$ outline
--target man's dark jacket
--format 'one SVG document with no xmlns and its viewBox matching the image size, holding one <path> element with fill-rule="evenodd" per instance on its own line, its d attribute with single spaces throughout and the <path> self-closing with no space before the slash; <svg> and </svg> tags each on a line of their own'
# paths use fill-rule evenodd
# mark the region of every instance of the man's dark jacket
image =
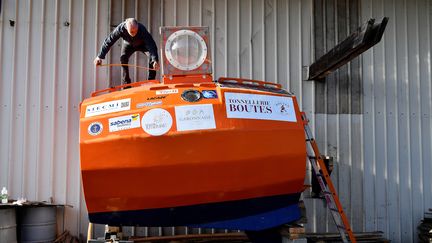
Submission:
<svg viewBox="0 0 432 243">
<path fill-rule="evenodd" d="M 147 30 L 144 25 L 138 22 L 138 33 L 134 37 L 130 36 L 126 28 L 126 22 L 122 22 L 114 29 L 104 41 L 102 45 L 101 49 L 98 55 L 99 58 L 104 59 L 113 44 L 114 44 L 121 36 L 128 46 L 129 45 L 138 50 L 141 49 L 150 53 L 150 63 L 157 61 L 158 63 L 158 58 L 157 47 L 151 35 Z"/>
</svg>

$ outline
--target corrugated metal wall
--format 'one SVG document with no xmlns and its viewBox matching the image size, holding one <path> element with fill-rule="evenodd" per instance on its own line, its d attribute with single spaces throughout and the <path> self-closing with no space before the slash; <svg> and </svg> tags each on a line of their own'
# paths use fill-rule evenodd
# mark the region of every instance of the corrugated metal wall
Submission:
<svg viewBox="0 0 432 243">
<path fill-rule="evenodd" d="M 432 106 L 431 85 L 431 33 L 432 1 L 421 0 L 417 1 L 362 1 L 361 18 L 364 20 L 372 16 L 380 17 L 389 15 L 390 21 L 382 43 L 364 55 L 362 61 L 363 69 L 362 74 L 363 78 L 364 106 L 363 124 L 364 186 L 363 193 L 365 230 L 377 229 L 387 232 L 390 238 L 398 242 L 409 242 L 416 238 L 416 228 L 425 210 L 432 207 L 432 146 L 431 141 L 432 133 L 431 110 Z"/>
<path fill-rule="evenodd" d="M 297 95 L 304 111 L 308 112 L 322 152 L 335 157 L 336 168 L 332 176 L 355 231 L 383 230 L 394 242 L 412 242 L 416 237 L 416 227 L 425 209 L 432 206 L 431 103 L 431 3 L 425 0 L 358 1 L 359 24 L 371 17 L 389 16 L 390 20 L 382 42 L 359 58 L 362 84 L 361 112 L 315 112 L 319 102 L 314 82 L 302 81 L 302 67 L 310 64 L 314 55 L 314 25 L 313 16 L 318 7 L 325 8 L 326 24 L 334 21 L 336 39 L 341 30 L 342 16 L 353 17 L 349 8 L 353 3 L 347 0 L 304 1 L 300 0 L 186 0 L 60 1 L 2 0 L 0 18 L 0 186 L 6 185 L 14 198 L 25 197 L 31 200 L 48 200 L 52 197 L 56 202 L 70 204 L 75 207 L 66 209 L 66 227 L 74 234 L 86 234 L 86 211 L 80 187 L 78 137 L 78 104 L 94 90 L 105 88 L 112 84 L 119 84 L 120 68 L 94 68 L 92 62 L 105 36 L 125 17 L 135 17 L 145 24 L 159 44 L 158 27 L 162 25 L 209 25 L 213 36 L 211 43 L 215 76 L 239 76 L 278 82 Z M 306 199 L 307 211 L 309 220 L 308 229 L 312 231 L 333 231 L 332 222 L 321 201 Z M 110 52 L 107 62 L 118 63 L 121 41 Z M 132 56 L 131 62 L 146 66 L 146 57 L 142 54 Z M 131 78 L 144 79 L 147 74 L 133 69 Z M 174 232 L 161 230 L 153 234 Z M 337 95 L 336 104 L 341 104 Z"/>
</svg>

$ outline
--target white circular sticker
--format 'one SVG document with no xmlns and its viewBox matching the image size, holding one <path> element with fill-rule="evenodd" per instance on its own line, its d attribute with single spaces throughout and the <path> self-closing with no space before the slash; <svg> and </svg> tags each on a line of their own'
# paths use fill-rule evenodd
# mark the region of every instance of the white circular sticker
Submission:
<svg viewBox="0 0 432 243">
<path fill-rule="evenodd" d="M 93 136 L 99 135 L 102 131 L 103 130 L 103 126 L 102 123 L 98 122 L 95 122 L 91 123 L 88 127 L 88 133 Z"/>
<path fill-rule="evenodd" d="M 164 134 L 168 132 L 172 126 L 173 121 L 172 117 L 170 113 L 164 109 L 159 108 L 155 108 L 148 111 L 143 115 L 142 120 L 142 127 L 145 132 L 151 135 L 155 136 L 159 136 Z"/>
</svg>

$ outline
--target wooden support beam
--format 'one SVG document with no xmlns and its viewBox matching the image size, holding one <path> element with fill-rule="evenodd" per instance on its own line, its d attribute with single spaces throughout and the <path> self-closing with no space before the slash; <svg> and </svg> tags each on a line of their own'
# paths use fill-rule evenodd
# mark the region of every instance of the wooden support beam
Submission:
<svg viewBox="0 0 432 243">
<path fill-rule="evenodd" d="M 308 80 L 321 80 L 330 73 L 350 61 L 376 44 L 381 40 L 388 21 L 388 17 L 384 17 L 381 23 L 376 24 L 375 19 L 371 19 L 367 22 L 355 32 L 353 33 L 309 66 L 309 71 Z"/>
</svg>

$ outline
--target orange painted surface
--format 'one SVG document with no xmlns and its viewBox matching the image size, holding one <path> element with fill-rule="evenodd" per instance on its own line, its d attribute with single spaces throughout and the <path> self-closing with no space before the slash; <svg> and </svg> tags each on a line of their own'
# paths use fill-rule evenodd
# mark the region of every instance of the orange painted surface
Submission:
<svg viewBox="0 0 432 243">
<path fill-rule="evenodd" d="M 297 122 L 286 121 L 228 118 L 224 92 L 239 94 L 254 94 L 272 96 L 288 96 L 279 94 L 249 89 L 221 87 L 212 83 L 199 84 L 150 84 L 121 91 L 105 94 L 87 99 L 81 105 L 80 131 L 81 167 L 84 192 L 89 213 L 172 207 L 236 200 L 302 192 L 306 166 L 306 152 L 303 125 L 295 96 L 292 97 Z M 141 123 L 139 127 L 118 131 L 109 131 L 109 119 L 135 114 L 139 116 L 140 122 L 148 111 L 161 107 L 172 116 L 172 126 L 164 135 L 154 136 L 145 131 Z M 211 105 L 214 114 L 215 128 L 197 130 L 179 131 L 176 116 L 176 106 L 206 105 Z M 86 117 L 86 109 L 91 105 L 130 98 L 130 109 L 116 112 Z M 183 91 L 192 89 L 200 91 L 207 90 L 216 90 L 219 98 L 211 99 L 202 99 L 196 102 L 187 102 L 180 97 Z M 95 122 L 102 125 L 102 130 L 92 135 L 89 131 L 89 126 Z M 155 94 L 159 91 L 166 94 Z"/>
</svg>

